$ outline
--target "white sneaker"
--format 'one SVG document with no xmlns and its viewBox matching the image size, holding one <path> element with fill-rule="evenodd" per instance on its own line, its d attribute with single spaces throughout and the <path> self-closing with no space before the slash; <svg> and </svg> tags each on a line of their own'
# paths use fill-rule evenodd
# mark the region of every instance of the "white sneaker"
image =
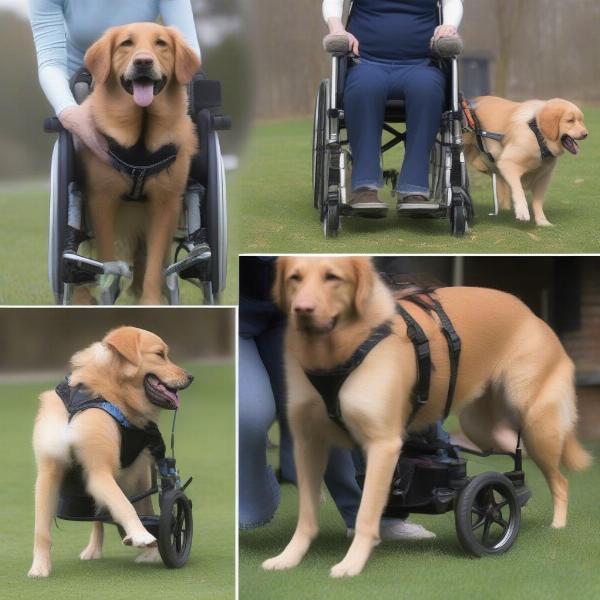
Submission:
<svg viewBox="0 0 600 600">
<path fill-rule="evenodd" d="M 422 525 L 411 523 L 405 520 L 399 519 L 382 519 L 380 526 L 380 537 L 381 541 L 402 541 L 415 540 L 436 539 L 436 534 L 426 529 Z M 352 538 L 355 533 L 355 529 L 347 528 L 347 537 Z"/>
</svg>

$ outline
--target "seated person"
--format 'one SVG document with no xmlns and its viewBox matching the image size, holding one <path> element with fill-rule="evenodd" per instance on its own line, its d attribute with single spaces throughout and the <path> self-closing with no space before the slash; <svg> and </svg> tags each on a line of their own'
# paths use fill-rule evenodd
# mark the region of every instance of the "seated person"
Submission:
<svg viewBox="0 0 600 600">
<path fill-rule="evenodd" d="M 342 22 L 343 0 L 322 0 L 323 15 L 332 35 L 346 35 L 350 49 L 357 57 L 347 72 L 344 94 L 344 109 L 346 126 L 353 159 L 351 204 L 357 216 L 385 216 L 388 206 L 379 199 L 377 191 L 383 184 L 380 161 L 381 139 L 386 101 L 391 98 L 406 100 L 406 153 L 395 191 L 399 203 L 420 203 L 429 201 L 429 157 L 441 122 L 446 86 L 444 74 L 431 63 L 431 43 L 443 37 L 458 36 L 457 29 L 462 19 L 462 0 L 442 0 L 443 24 L 437 27 L 437 0 L 354 0 L 347 31 Z"/>
</svg>

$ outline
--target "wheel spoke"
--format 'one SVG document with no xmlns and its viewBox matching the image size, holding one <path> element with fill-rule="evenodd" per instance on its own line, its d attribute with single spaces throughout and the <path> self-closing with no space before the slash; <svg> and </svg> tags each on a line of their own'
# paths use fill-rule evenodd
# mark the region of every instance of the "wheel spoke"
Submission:
<svg viewBox="0 0 600 600">
<path fill-rule="evenodd" d="M 484 545 L 487 545 L 489 536 L 490 528 L 493 520 L 488 517 L 485 518 L 485 523 L 482 537 L 482 541 Z"/>
<path fill-rule="evenodd" d="M 481 516 L 480 520 L 474 524 L 472 524 L 472 531 L 475 531 L 483 525 L 486 521 L 486 520 L 485 516 Z"/>
</svg>

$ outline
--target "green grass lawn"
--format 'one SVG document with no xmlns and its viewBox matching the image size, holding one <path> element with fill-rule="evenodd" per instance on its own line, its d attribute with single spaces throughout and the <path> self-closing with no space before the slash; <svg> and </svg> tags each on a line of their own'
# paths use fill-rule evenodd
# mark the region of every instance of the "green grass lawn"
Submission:
<svg viewBox="0 0 600 600">
<path fill-rule="evenodd" d="M 4 191 L 0 188 L 0 213 L 2 217 L 0 221 L 0 304 L 17 304 L 36 305 L 55 304 L 48 281 L 47 270 L 48 218 L 49 197 L 47 184 L 22 185 L 12 190 Z M 238 295 L 237 284 L 237 246 L 229 245 L 227 286 L 221 297 L 221 304 L 236 304 Z M 190 283 L 181 281 L 181 304 L 200 304 L 202 297 L 201 291 Z M 118 299 L 118 304 L 126 304 L 131 302 L 131 297 L 124 295 Z"/>
<path fill-rule="evenodd" d="M 600 163 L 600 138 L 594 133 L 600 131 L 600 108 L 585 110 L 587 124 L 591 133 L 590 139 L 582 143 L 582 152 L 578 158 L 568 155 L 562 158 L 547 196 L 546 211 L 549 220 L 556 225 L 552 228 L 539 228 L 532 224 L 519 223 L 508 213 L 495 218 L 487 215 L 492 209 L 491 178 L 478 174 L 472 175 L 472 191 L 476 213 L 475 228 L 462 240 L 449 236 L 449 221 L 444 220 L 397 218 L 393 202 L 388 216 L 385 220 L 343 219 L 341 232 L 337 239 L 324 240 L 317 213 L 312 207 L 311 170 L 312 122 L 307 120 L 272 122 L 257 126 L 248 147 L 239 180 L 244 192 L 244 204 L 232 216 L 240 221 L 238 245 L 242 251 L 252 253 L 305 253 L 309 252 L 338 253 L 595 253 L 600 249 L 600 175 L 597 168 Z M 402 156 L 398 153 L 386 155 L 385 168 L 398 167 Z"/>
<path fill-rule="evenodd" d="M 121 544 L 116 528 L 106 526 L 104 559 L 96 561 L 79 561 L 78 554 L 86 546 L 90 524 L 61 521 L 53 529 L 53 572 L 47 580 L 29 580 L 26 575 L 31 563 L 33 535 L 33 493 L 35 474 L 31 435 L 39 392 L 55 386 L 58 379 L 45 382 L 0 385 L 0 396 L 3 412 L 0 424 L 2 439 L 0 503 L 0 598 L 43 599 L 146 598 L 185 598 L 230 599 L 234 597 L 234 565 L 235 543 L 234 507 L 235 460 L 234 397 L 234 368 L 228 364 L 193 364 L 185 366 L 196 376 L 196 383 L 183 395 L 181 413 L 177 421 L 176 455 L 183 478 L 193 476 L 194 480 L 186 492 L 193 502 L 194 516 L 194 536 L 191 556 L 187 565 L 177 570 L 169 570 L 161 564 L 137 564 L 132 561 L 138 552 Z M 165 439 L 169 444 L 170 418 L 166 414 L 160 425 Z"/>
<path fill-rule="evenodd" d="M 598 598 L 600 542 L 597 530 L 600 516 L 597 491 L 600 487 L 600 466 L 596 464 L 590 471 L 570 475 L 570 500 L 569 523 L 566 529 L 558 531 L 550 528 L 552 513 L 550 494 L 540 473 L 530 460 L 525 460 L 527 482 L 533 494 L 527 506 L 523 509 L 521 531 L 514 546 L 507 554 L 494 558 L 474 559 L 465 554 L 456 537 L 453 513 L 438 516 L 414 515 L 412 519 L 435 532 L 438 537 L 432 541 L 395 543 L 387 542 L 375 549 L 362 574 L 352 579 L 336 580 L 329 578 L 329 569 L 343 558 L 349 544 L 345 536 L 345 527 L 329 495 L 321 509 L 321 532 L 303 562 L 294 570 L 283 572 L 264 572 L 260 567 L 261 561 L 280 552 L 288 542 L 295 527 L 297 511 L 297 489 L 290 485 L 283 486 L 281 504 L 274 520 L 268 526 L 240 533 L 240 600 L 301 599 L 309 598 L 320 599 L 341 598 L 345 600 L 426 598 L 432 600 L 473 598 L 485 600 L 576 598 L 583 600 Z M 510 459 L 483 459 L 472 457 L 469 462 L 469 473 L 509 469 Z M 271 450 L 273 464 L 277 460 Z"/>
</svg>

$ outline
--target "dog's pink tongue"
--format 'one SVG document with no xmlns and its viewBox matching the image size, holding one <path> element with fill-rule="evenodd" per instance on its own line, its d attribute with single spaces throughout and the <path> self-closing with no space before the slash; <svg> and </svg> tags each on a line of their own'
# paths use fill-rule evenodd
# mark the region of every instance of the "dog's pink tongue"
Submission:
<svg viewBox="0 0 600 600">
<path fill-rule="evenodd" d="M 134 101 L 138 106 L 143 107 L 147 107 L 152 103 L 154 95 L 154 83 L 145 83 L 133 82 L 133 97 Z"/>
</svg>

